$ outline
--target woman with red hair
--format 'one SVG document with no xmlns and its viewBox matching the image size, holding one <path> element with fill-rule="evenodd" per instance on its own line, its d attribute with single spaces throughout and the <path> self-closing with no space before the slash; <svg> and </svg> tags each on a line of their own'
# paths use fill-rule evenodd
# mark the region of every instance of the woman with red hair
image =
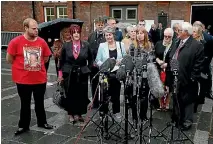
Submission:
<svg viewBox="0 0 213 144">
<path fill-rule="evenodd" d="M 63 84 L 65 89 L 66 97 L 66 104 L 65 109 L 70 117 L 70 122 L 73 122 L 74 125 L 77 122 L 84 122 L 82 115 L 87 113 L 87 107 L 90 102 L 88 98 L 88 77 L 93 61 L 92 54 L 90 50 L 89 45 L 86 41 L 81 41 L 80 38 L 81 34 L 81 30 L 80 26 L 76 25 L 71 25 L 70 29 L 72 40 L 71 42 L 65 42 L 63 45 L 60 58 L 59 65 L 59 76 L 58 80 L 60 83 L 63 79 Z"/>
</svg>

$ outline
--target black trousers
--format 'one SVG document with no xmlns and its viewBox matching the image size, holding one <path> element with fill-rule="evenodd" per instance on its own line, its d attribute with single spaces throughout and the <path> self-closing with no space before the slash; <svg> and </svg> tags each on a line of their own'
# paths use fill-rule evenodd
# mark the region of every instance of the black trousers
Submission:
<svg viewBox="0 0 213 144">
<path fill-rule="evenodd" d="M 25 84 L 18 84 L 17 82 L 17 89 L 21 102 L 20 118 L 18 126 L 20 127 L 18 128 L 29 128 L 31 119 L 31 102 L 32 92 L 33 94 L 33 95 L 35 103 L 35 111 L 37 119 L 37 124 L 40 125 L 47 124 L 46 117 L 44 106 L 44 96 L 46 89 L 46 83 L 40 84 L 29 85 Z"/>
<path fill-rule="evenodd" d="M 121 84 L 119 80 L 117 79 L 115 75 L 117 73 L 114 73 L 110 74 L 110 75 L 108 79 L 109 85 L 109 94 L 111 97 L 112 106 L 113 114 L 119 113 L 120 111 L 120 96 Z"/>
<path fill-rule="evenodd" d="M 99 68 L 97 67 L 93 67 L 91 68 L 90 79 L 90 83 L 92 83 L 92 98 L 96 97 L 95 98 L 93 103 L 93 107 L 96 108 L 100 107 L 99 106 L 98 94 L 98 90 L 97 87 L 98 87 L 99 80 L 99 76 L 97 75 L 94 79 L 93 78 L 99 71 Z M 93 79 L 93 81 L 91 80 Z M 97 89 L 97 91 L 95 90 Z"/>
<path fill-rule="evenodd" d="M 57 58 L 55 58 L 55 65 L 57 77 L 58 77 L 58 71 L 59 71 L 58 67 L 58 63 L 59 59 Z"/>
</svg>

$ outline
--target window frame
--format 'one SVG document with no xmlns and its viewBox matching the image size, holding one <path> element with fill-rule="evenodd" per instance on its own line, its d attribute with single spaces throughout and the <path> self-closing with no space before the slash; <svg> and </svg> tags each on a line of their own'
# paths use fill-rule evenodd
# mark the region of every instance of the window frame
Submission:
<svg viewBox="0 0 213 144">
<path fill-rule="evenodd" d="M 137 12 L 137 8 L 126 8 L 126 20 L 137 20 L 137 14 L 138 16 Z M 135 19 L 129 19 L 128 16 L 128 10 L 135 10 Z"/>
<path fill-rule="evenodd" d="M 68 11 L 68 7 L 66 6 L 57 6 L 57 18 L 59 18 L 59 16 L 67 16 L 68 19 L 68 12 L 67 10 L 67 15 L 59 15 L 59 9 L 62 8 L 66 8 Z M 63 12 L 65 12 L 64 10 Z"/>
<path fill-rule="evenodd" d="M 126 8 L 126 20 L 137 20 L 138 13 L 138 9 L 136 8 Z M 135 10 L 135 19 L 128 19 L 128 10 Z"/>
<path fill-rule="evenodd" d="M 55 7 L 54 6 L 50 7 L 52 6 L 46 6 L 48 7 L 44 7 L 44 16 L 45 20 L 44 18 L 45 22 L 47 22 L 47 16 L 55 16 L 53 17 L 57 16 L 55 14 Z M 51 8 L 49 9 L 53 8 L 54 15 L 47 15 L 47 8 Z"/>
<path fill-rule="evenodd" d="M 122 20 L 122 15 L 123 17 L 122 10 L 123 12 L 122 8 L 112 8 L 112 16 L 114 19 L 114 10 L 120 10 L 121 12 L 121 18 L 120 19 L 116 18 L 118 20 Z"/>
</svg>

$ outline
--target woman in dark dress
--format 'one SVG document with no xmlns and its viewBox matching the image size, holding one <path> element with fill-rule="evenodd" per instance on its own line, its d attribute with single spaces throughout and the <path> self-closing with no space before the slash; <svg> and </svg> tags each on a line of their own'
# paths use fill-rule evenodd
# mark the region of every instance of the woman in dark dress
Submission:
<svg viewBox="0 0 213 144">
<path fill-rule="evenodd" d="M 59 79 L 60 83 L 63 79 L 63 82 L 67 98 L 66 99 L 65 105 L 65 109 L 70 117 L 70 122 L 73 122 L 73 124 L 79 121 L 79 122 L 83 122 L 84 120 L 82 117 L 82 115 L 87 113 L 87 107 L 90 102 L 88 98 L 88 77 L 93 61 L 92 54 L 90 50 L 89 45 L 87 42 L 83 41 L 80 40 L 81 30 L 80 26 L 75 25 L 71 25 L 70 29 L 73 40 L 72 42 L 66 42 L 63 44 L 59 65 Z"/>
<path fill-rule="evenodd" d="M 168 80 L 166 83 L 166 79 L 169 80 L 165 77 L 169 77 L 171 76 L 171 72 L 169 64 L 169 55 L 172 49 L 175 48 L 175 42 L 171 39 L 173 39 L 174 31 L 170 28 L 166 28 L 164 32 L 164 37 L 163 41 L 160 41 L 156 43 L 155 48 L 155 53 L 157 65 L 161 78 L 161 79 L 165 86 L 169 86 L 169 88 L 165 87 L 167 93 L 161 98 L 159 100 L 160 106 L 160 110 L 169 110 L 170 96 L 172 94 L 168 92 L 169 89 L 170 87 L 170 91 L 171 93 L 172 84 L 173 83 L 169 83 L 168 85 Z"/>
</svg>

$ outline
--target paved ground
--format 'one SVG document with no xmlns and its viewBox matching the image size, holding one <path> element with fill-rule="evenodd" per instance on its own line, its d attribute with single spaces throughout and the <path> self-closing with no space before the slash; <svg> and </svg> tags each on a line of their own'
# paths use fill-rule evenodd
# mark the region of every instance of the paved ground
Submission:
<svg viewBox="0 0 213 144">
<path fill-rule="evenodd" d="M 11 80 L 11 70 L 10 65 L 6 64 L 5 57 L 5 50 L 2 50 L 1 54 L 2 54 L 1 60 L 2 62 L 1 76 L 2 80 L 1 97 L 1 117 L 2 143 L 5 144 L 75 144 L 76 140 L 81 129 L 81 127 L 74 126 L 68 122 L 68 118 L 65 112 L 57 107 L 52 102 L 52 94 L 55 88 L 54 87 L 48 87 L 45 98 L 45 106 L 48 122 L 56 126 L 55 130 L 46 130 L 37 128 L 36 123 L 36 118 L 34 110 L 34 104 L 32 99 L 32 105 L 31 107 L 32 111 L 31 128 L 30 126 L 31 131 L 22 135 L 18 136 L 14 136 L 14 133 L 17 128 L 19 118 L 20 108 L 20 102 L 15 85 Z M 192 129 L 185 134 L 190 137 L 196 144 L 213 144 L 213 124 L 212 126 L 213 116 L 212 112 L 213 106 L 213 101 L 206 98 L 206 103 L 200 106 L 198 112 L 194 116 L 194 123 Z M 163 112 L 154 111 L 153 118 L 153 125 L 159 130 L 163 129 L 170 120 L 169 113 Z M 93 144 L 97 142 L 97 138 L 89 138 L 84 136 L 91 135 L 96 135 L 97 133 L 95 130 L 96 126 L 92 123 L 84 130 L 84 131 L 77 144 Z M 56 78 L 54 66 L 54 62 L 51 60 L 50 67 L 48 72 L 48 76 L 49 82 L 55 82 Z M 104 143 L 109 143 L 114 144 L 117 137 L 113 136 L 108 140 L 104 140 Z M 165 143 L 162 138 L 156 140 L 152 138 L 151 143 L 156 144 L 161 143 Z M 119 127 L 114 124 L 110 131 L 114 131 Z M 123 139 L 123 136 L 124 131 L 120 129 L 120 135 Z M 100 122 L 97 115 L 93 121 Z M 128 142 L 133 144 L 136 140 L 136 138 Z M 172 132 L 166 131 L 165 136 L 170 134 Z M 92 111 L 89 115 L 91 116 L 96 111 Z M 88 95 L 92 96 L 91 95 L 90 90 Z M 120 99 L 123 99 L 122 95 Z M 121 125 L 124 126 L 123 122 Z M 175 136 L 177 133 L 175 131 Z M 123 112 L 123 105 L 122 110 Z"/>
</svg>

